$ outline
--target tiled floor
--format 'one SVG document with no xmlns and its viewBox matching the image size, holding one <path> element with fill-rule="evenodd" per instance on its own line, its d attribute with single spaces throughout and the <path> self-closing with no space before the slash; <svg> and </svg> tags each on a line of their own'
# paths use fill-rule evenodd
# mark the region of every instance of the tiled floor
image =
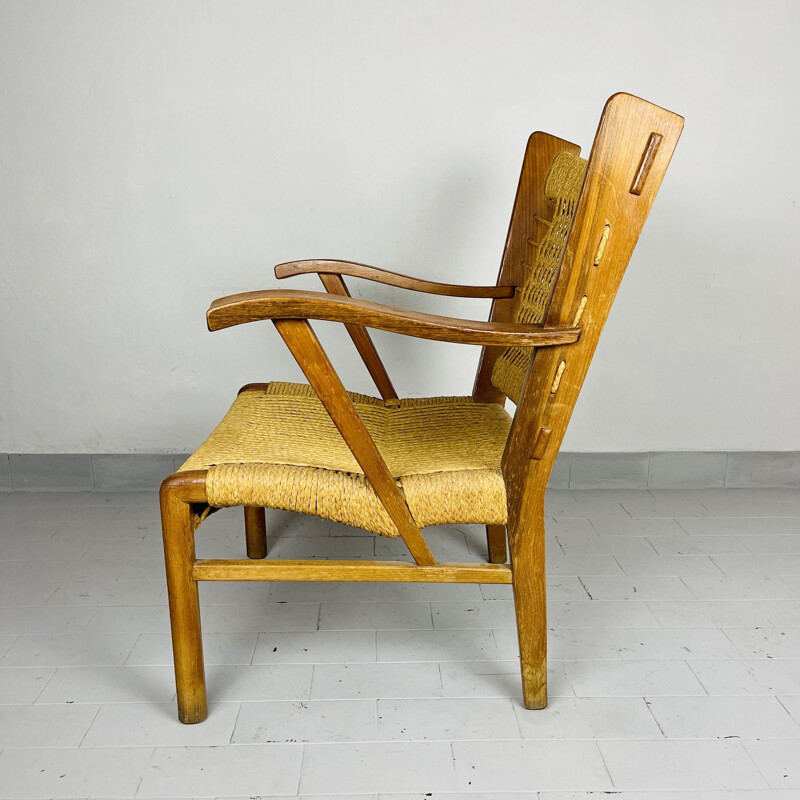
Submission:
<svg viewBox="0 0 800 800">
<path fill-rule="evenodd" d="M 513 606 L 509 587 L 407 584 L 203 584 L 201 591 L 211 713 L 205 724 L 182 727 L 176 719 L 156 495 L 16 493 L 0 496 L 0 798 L 215 798 L 339 796 L 401 800 L 419 797 L 569 800 L 613 794 L 623 800 L 749 800 L 800 798 L 800 492 L 786 490 L 648 491 L 555 491 L 548 497 L 551 705 L 541 712 L 521 708 Z M 398 557 L 398 543 L 313 519 L 275 512 L 268 517 L 272 553 L 282 556 Z M 211 518 L 197 533 L 201 556 L 243 556 L 241 515 L 225 511 Z M 436 554 L 450 560 L 481 560 L 485 552 L 480 527 L 431 529 L 427 536 Z"/>
</svg>

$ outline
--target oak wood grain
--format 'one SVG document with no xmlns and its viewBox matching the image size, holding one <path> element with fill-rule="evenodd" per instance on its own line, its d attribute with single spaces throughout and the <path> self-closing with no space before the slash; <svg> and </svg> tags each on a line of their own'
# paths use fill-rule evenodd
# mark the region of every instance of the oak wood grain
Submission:
<svg viewBox="0 0 800 800">
<path fill-rule="evenodd" d="M 273 322 L 304 373 L 384 507 L 417 564 L 424 565 L 434 565 L 435 560 L 412 516 L 401 490 L 396 482 L 312 329 L 307 321 L 295 319 L 280 319 Z"/>
<path fill-rule="evenodd" d="M 568 325 L 554 329 L 549 329 L 536 325 L 474 321 L 422 313 L 348 297 L 332 296 L 318 292 L 290 290 L 264 290 L 227 296 L 214 301 L 207 312 L 208 328 L 212 331 L 259 320 L 313 319 L 355 324 L 422 338 L 466 344 L 543 347 L 574 343 L 580 338 L 580 329 Z"/>
<path fill-rule="evenodd" d="M 581 148 L 570 142 L 543 132 L 535 132 L 528 139 L 497 280 L 498 284 L 517 286 L 523 285 L 525 273 L 522 262 L 535 263 L 537 242 L 541 241 L 553 216 L 554 206 L 548 199 L 545 192 L 546 179 L 555 158 L 561 151 L 577 155 Z M 482 351 L 472 396 L 478 401 L 504 403 L 506 398 L 491 382 L 491 376 L 494 365 L 504 348 L 500 346 L 488 345 Z M 496 323 L 509 323 L 513 317 L 513 299 L 495 299 L 492 305 L 489 320 Z"/>
<path fill-rule="evenodd" d="M 345 322 L 345 327 L 359 354 L 383 399 L 398 399 L 398 396 L 369 333 L 363 326 Z M 324 273 L 319 276 L 327 292 L 336 296 L 351 297 L 341 275 Z"/>
<path fill-rule="evenodd" d="M 344 275 L 364 279 L 383 284 L 429 294 L 469 298 L 513 298 L 515 286 L 472 286 L 442 283 L 420 279 L 362 264 L 347 261 L 320 259 L 299 261 L 288 262 L 275 266 L 275 276 L 280 279 L 291 276 L 312 273 Z"/>
<path fill-rule="evenodd" d="M 344 581 L 437 582 L 510 584 L 512 576 L 510 567 L 491 564 L 449 563 L 421 566 L 405 562 L 381 561 L 354 561 L 338 560 L 334 561 L 277 559 L 257 562 L 246 560 L 219 560 L 210 559 L 196 561 L 192 573 L 194 580 L 226 580 L 249 581 L 261 580 L 302 581 Z"/>
</svg>

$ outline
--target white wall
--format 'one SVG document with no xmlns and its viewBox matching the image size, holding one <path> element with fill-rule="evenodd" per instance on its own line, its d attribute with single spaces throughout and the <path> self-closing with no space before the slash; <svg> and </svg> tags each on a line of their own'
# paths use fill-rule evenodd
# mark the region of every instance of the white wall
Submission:
<svg viewBox="0 0 800 800">
<path fill-rule="evenodd" d="M 237 291 L 275 287 L 272 264 L 305 256 L 347 258 L 438 280 L 483 283 L 495 278 L 526 136 L 539 128 L 589 146 L 605 98 L 617 90 L 630 91 L 685 115 L 687 127 L 615 306 L 564 447 L 572 451 L 747 449 L 800 450 L 800 416 L 797 412 L 800 272 L 798 46 L 800 4 L 791 0 L 700 0 L 655 3 L 638 0 L 323 2 L 51 2 L 4 0 L 0 13 L 0 452 L 151 452 L 191 450 L 221 416 L 241 383 L 301 376 L 269 322 L 209 334 L 203 314 L 212 298 Z M 469 393 L 478 350 L 375 335 L 401 394 Z M 354 293 L 464 315 L 486 315 L 482 302 L 431 299 L 353 283 Z M 370 392 L 368 379 L 338 330 L 323 326 L 347 385 Z"/>
</svg>

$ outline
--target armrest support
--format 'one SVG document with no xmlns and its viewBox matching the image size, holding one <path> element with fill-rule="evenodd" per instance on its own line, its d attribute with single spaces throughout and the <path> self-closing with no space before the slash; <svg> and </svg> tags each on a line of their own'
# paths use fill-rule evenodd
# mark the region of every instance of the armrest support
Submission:
<svg viewBox="0 0 800 800">
<path fill-rule="evenodd" d="M 579 340 L 581 328 L 544 328 L 538 325 L 475 321 L 422 313 L 348 297 L 330 295 L 318 292 L 283 290 L 266 290 L 232 295 L 215 300 L 207 311 L 208 328 L 212 331 L 253 321 L 269 319 L 318 319 L 365 326 L 426 339 L 478 345 L 537 347 L 570 344 Z"/>
<path fill-rule="evenodd" d="M 515 286 L 471 286 L 447 284 L 418 279 L 393 272 L 357 263 L 337 260 L 315 259 L 282 263 L 275 267 L 275 276 L 280 279 L 301 274 L 333 274 L 351 276 L 405 289 L 439 295 L 479 298 L 513 298 Z"/>
</svg>

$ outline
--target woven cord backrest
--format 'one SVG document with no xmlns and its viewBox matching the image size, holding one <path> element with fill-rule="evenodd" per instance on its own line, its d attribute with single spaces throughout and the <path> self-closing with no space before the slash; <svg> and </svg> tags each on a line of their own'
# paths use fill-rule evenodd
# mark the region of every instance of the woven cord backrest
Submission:
<svg viewBox="0 0 800 800">
<path fill-rule="evenodd" d="M 522 261 L 525 277 L 521 287 L 517 292 L 512 312 L 512 321 L 533 324 L 542 323 L 545 318 L 555 279 L 577 207 L 577 203 L 586 168 L 586 161 L 578 156 L 563 151 L 556 156 L 548 176 L 545 189 L 547 197 L 554 206 L 552 218 L 547 223 L 546 231 L 540 241 L 528 243 L 537 251 L 533 264 Z M 505 350 L 495 362 L 491 378 L 492 384 L 517 404 L 533 353 L 531 348 L 512 348 Z"/>
<path fill-rule="evenodd" d="M 591 152 L 576 214 L 545 320 L 545 325 L 581 326 L 581 339 L 573 345 L 538 349 L 524 383 L 503 459 L 503 470 L 508 496 L 510 537 L 537 527 L 530 521 L 541 517 L 545 487 L 600 336 L 622 278 L 681 133 L 684 121 L 680 116 L 631 95 L 616 94 L 607 102 Z"/>
</svg>

